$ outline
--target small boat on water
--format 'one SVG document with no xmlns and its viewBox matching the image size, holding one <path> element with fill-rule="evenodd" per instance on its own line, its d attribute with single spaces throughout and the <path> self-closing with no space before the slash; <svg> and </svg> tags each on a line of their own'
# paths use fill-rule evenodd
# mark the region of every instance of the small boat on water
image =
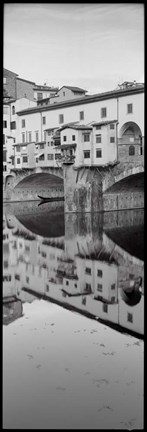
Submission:
<svg viewBox="0 0 147 432">
<path fill-rule="evenodd" d="M 62 197 L 45 197 L 38 195 L 38 198 L 43 202 L 49 202 L 60 201 L 64 201 L 64 196 Z"/>
</svg>

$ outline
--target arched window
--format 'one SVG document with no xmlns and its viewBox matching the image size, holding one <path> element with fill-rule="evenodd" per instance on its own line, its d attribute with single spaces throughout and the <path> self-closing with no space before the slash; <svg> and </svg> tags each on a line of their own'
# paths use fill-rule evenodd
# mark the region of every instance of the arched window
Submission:
<svg viewBox="0 0 147 432">
<path fill-rule="evenodd" d="M 134 156 L 135 154 L 135 148 L 132 144 L 130 147 L 129 145 L 129 154 L 130 156 Z"/>
<path fill-rule="evenodd" d="M 12 114 L 15 114 L 15 106 L 12 106 Z"/>
</svg>

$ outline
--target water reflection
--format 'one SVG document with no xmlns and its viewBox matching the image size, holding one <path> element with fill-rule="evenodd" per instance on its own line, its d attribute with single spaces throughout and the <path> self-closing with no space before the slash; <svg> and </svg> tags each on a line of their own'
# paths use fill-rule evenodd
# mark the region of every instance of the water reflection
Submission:
<svg viewBox="0 0 147 432">
<path fill-rule="evenodd" d="M 74 310 L 103 322 L 119 331 L 123 331 L 143 337 L 144 329 L 144 268 L 143 245 L 143 232 L 144 214 L 143 210 L 136 210 L 113 212 L 102 214 L 64 214 L 62 204 L 48 203 L 38 207 L 38 203 L 17 203 L 4 206 L 3 227 L 3 323 L 7 324 L 22 316 L 24 302 L 31 302 L 38 297 Z"/>
</svg>

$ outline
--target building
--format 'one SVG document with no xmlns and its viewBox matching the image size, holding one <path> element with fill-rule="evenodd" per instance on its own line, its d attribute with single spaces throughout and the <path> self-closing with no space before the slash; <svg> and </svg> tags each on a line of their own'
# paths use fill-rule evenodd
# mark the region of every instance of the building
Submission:
<svg viewBox="0 0 147 432">
<path fill-rule="evenodd" d="M 78 97 L 63 101 L 63 93 L 62 96 L 62 101 L 44 106 L 39 106 L 22 110 L 17 113 L 19 118 L 18 138 L 18 142 L 22 142 L 24 135 L 30 130 L 32 142 L 38 141 L 40 142 L 45 141 L 46 131 L 53 129 L 60 129 L 72 122 L 85 127 L 84 133 L 86 134 L 86 129 L 90 133 L 89 137 L 90 141 L 84 141 L 88 138 L 86 136 L 83 141 L 83 152 L 92 151 L 89 158 L 89 153 L 85 153 L 84 160 L 84 164 L 91 164 L 96 163 L 100 166 L 100 158 L 102 165 L 116 160 L 121 161 L 137 161 L 144 158 L 144 85 L 135 83 L 133 86 L 125 87 L 108 92 L 95 95 Z M 72 144 L 73 150 L 78 136 L 78 151 L 81 152 L 80 142 L 82 142 L 83 132 L 77 127 L 74 132 L 68 128 L 69 140 L 73 135 L 76 138 L 69 142 L 66 140 L 63 145 Z M 77 160 L 80 164 L 83 158 L 78 153 Z M 89 148 L 89 146 L 95 146 L 95 151 Z M 63 135 L 62 128 L 61 135 Z M 109 149 L 109 156 L 107 154 Z"/>
<path fill-rule="evenodd" d="M 34 85 L 33 92 L 34 90 L 34 99 L 37 100 L 38 103 L 42 105 L 42 102 L 45 100 L 43 99 L 47 100 L 51 97 L 55 95 L 58 91 L 59 89 L 58 87 L 48 86 L 45 84 L 43 85 Z"/>
<path fill-rule="evenodd" d="M 61 134 L 61 146 L 62 160 L 67 163 L 74 161 L 74 165 L 77 167 L 82 166 L 95 166 L 108 164 L 113 163 L 117 161 L 117 120 L 110 121 L 106 121 L 97 123 L 93 123 L 91 126 L 85 125 L 74 125 L 64 126 L 60 128 Z"/>
<path fill-rule="evenodd" d="M 15 161 L 15 156 L 14 145 L 17 141 L 19 124 L 18 123 L 18 117 L 17 113 L 20 109 L 24 109 L 32 107 L 36 107 L 37 105 L 36 101 L 23 97 L 24 98 L 10 100 L 9 98 L 8 102 L 4 97 L 3 108 L 3 166 L 4 176 L 8 174 L 12 168 L 16 167 L 17 164 L 18 166 L 16 159 Z M 25 139 L 31 140 L 31 135 L 29 131 L 26 131 Z M 23 136 L 22 134 L 22 139 L 24 139 Z"/>
<path fill-rule="evenodd" d="M 26 97 L 30 99 L 34 99 L 34 90 L 33 90 L 35 83 L 31 81 L 29 81 L 25 79 L 20 78 L 17 74 L 9 70 L 4 68 L 3 71 L 3 85 L 5 90 L 10 97 L 15 100 L 24 97 Z"/>
</svg>

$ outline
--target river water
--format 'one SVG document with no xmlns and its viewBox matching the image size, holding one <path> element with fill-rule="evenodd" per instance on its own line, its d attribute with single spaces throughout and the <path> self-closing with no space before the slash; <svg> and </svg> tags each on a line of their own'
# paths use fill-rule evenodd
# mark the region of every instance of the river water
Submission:
<svg viewBox="0 0 147 432">
<path fill-rule="evenodd" d="M 63 204 L 47 203 L 40 205 L 36 202 L 5 204 L 3 208 L 3 429 L 122 429 L 143 429 L 144 347 L 144 210 L 131 210 L 116 212 L 80 214 L 64 214 Z"/>
</svg>

